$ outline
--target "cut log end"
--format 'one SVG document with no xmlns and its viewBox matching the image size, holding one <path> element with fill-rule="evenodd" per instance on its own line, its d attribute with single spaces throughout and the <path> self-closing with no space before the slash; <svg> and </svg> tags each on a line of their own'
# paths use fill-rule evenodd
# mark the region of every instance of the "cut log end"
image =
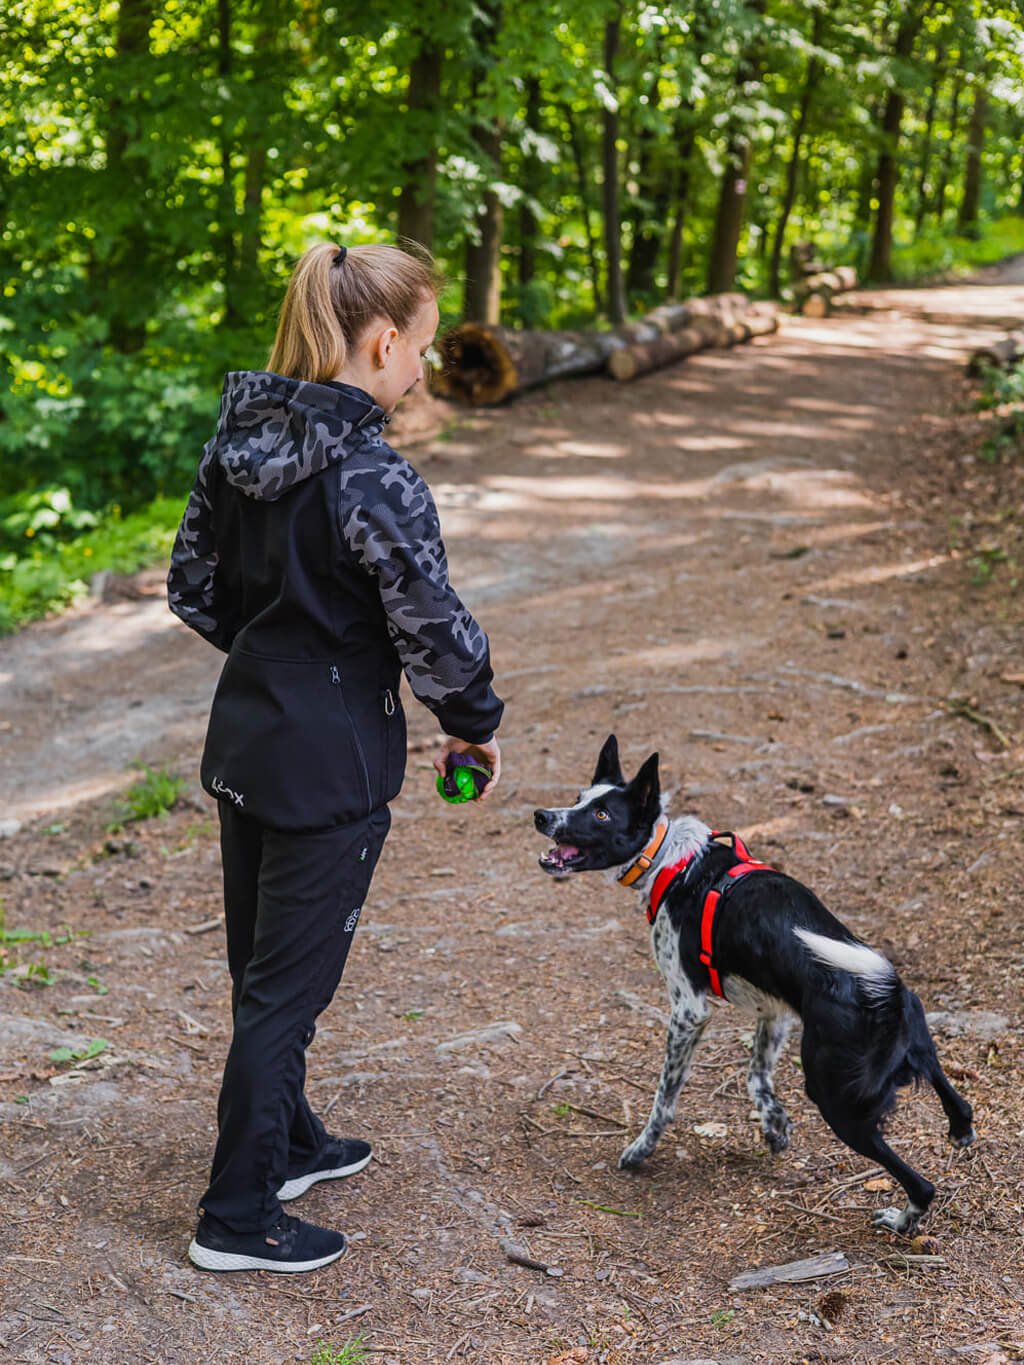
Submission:
<svg viewBox="0 0 1024 1365">
<path fill-rule="evenodd" d="M 518 388 L 519 382 L 517 367 L 494 329 L 471 323 L 465 323 L 442 338 L 441 346 L 443 363 L 441 373 L 434 378 L 435 391 L 458 400 L 483 405 L 498 403 Z"/>
</svg>

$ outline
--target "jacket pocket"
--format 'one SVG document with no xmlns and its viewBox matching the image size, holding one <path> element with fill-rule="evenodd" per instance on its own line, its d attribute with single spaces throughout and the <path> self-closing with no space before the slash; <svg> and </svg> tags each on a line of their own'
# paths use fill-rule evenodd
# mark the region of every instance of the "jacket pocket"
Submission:
<svg viewBox="0 0 1024 1365">
<path fill-rule="evenodd" d="M 293 660 L 268 657 L 236 650 L 228 656 L 214 697 L 201 768 L 202 783 L 211 796 L 230 801 L 242 813 L 272 827 L 288 830 L 320 828 L 364 818 L 373 806 L 366 753 L 346 697 L 341 670 L 329 660 Z"/>
</svg>

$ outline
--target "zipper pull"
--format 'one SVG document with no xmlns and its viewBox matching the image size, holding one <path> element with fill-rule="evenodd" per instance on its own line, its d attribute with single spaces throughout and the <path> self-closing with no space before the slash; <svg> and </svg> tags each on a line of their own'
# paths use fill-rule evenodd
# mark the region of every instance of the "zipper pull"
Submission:
<svg viewBox="0 0 1024 1365">
<path fill-rule="evenodd" d="M 331 673 L 330 680 L 333 685 L 339 685 L 341 680 L 339 671 L 336 665 L 331 665 Z"/>
<path fill-rule="evenodd" d="M 384 707 L 385 715 L 389 717 L 395 713 L 396 707 L 395 697 L 390 689 L 386 689 L 384 693 Z"/>
</svg>

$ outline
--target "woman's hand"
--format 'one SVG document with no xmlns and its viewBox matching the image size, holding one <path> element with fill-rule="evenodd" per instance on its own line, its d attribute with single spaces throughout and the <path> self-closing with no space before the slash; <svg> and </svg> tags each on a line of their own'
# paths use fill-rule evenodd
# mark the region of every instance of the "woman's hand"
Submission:
<svg viewBox="0 0 1024 1365">
<path fill-rule="evenodd" d="M 484 788 L 477 799 L 481 801 L 486 800 L 497 784 L 501 774 L 501 761 L 500 746 L 495 738 L 484 744 L 473 744 L 454 737 L 444 736 L 441 748 L 433 764 L 434 768 L 443 778 L 446 774 L 446 760 L 450 753 L 468 754 L 486 765 L 492 774 L 491 779 Z"/>
</svg>

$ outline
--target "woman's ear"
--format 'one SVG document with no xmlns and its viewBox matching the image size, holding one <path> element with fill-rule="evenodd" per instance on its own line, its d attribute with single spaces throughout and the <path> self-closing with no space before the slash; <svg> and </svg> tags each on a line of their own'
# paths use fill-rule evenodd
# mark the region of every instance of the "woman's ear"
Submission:
<svg viewBox="0 0 1024 1365">
<path fill-rule="evenodd" d="M 374 363 L 378 369 L 385 369 L 389 361 L 394 345 L 398 337 L 398 332 L 393 324 L 388 324 L 379 332 L 373 347 L 373 357 Z"/>
</svg>

